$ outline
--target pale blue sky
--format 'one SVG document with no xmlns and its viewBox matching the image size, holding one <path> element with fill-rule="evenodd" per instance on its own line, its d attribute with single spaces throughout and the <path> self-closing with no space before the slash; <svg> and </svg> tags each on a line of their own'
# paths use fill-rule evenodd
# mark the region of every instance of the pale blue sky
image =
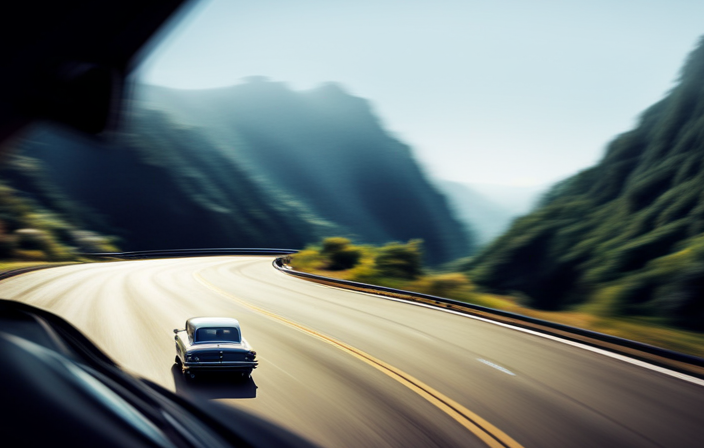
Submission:
<svg viewBox="0 0 704 448">
<path fill-rule="evenodd" d="M 704 0 L 479 1 L 469 0 L 288 0 L 203 0 L 161 45 L 144 66 L 141 75 L 145 82 L 181 88 L 207 88 L 239 84 L 245 76 L 262 75 L 302 90 L 330 81 L 342 84 L 350 93 L 369 99 L 388 130 L 413 147 L 428 172 L 440 178 L 462 182 L 512 185 L 551 184 L 599 160 L 610 138 L 633 127 L 639 112 L 658 100 L 673 86 L 685 57 L 704 33 Z"/>
</svg>

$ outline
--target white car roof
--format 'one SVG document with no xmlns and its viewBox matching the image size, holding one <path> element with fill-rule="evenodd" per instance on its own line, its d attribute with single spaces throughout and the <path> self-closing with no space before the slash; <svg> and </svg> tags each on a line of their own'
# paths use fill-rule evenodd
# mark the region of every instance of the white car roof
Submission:
<svg viewBox="0 0 704 448">
<path fill-rule="evenodd" d="M 234 318 L 220 317 L 198 317 L 187 320 L 194 329 L 204 328 L 221 327 L 233 327 L 239 330 L 240 326 L 238 321 Z"/>
</svg>

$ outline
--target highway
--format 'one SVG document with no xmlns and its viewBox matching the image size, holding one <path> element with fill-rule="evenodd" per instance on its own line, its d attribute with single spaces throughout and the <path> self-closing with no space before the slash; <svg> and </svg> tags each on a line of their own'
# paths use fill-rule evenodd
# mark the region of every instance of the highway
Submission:
<svg viewBox="0 0 704 448">
<path fill-rule="evenodd" d="M 196 399 L 213 400 L 251 412 L 325 447 L 701 447 L 704 434 L 704 388 L 701 380 L 682 378 L 570 344 L 457 314 L 312 283 L 280 273 L 271 266 L 273 258 L 244 256 L 147 260 L 74 265 L 32 272 L 0 282 L 0 297 L 24 302 L 56 313 L 72 323 L 126 370 Z M 241 322 L 243 335 L 258 353 L 260 366 L 246 383 L 208 376 L 192 384 L 184 381 L 174 363 L 173 328 L 183 328 L 186 318 L 211 315 L 235 317 Z"/>
</svg>

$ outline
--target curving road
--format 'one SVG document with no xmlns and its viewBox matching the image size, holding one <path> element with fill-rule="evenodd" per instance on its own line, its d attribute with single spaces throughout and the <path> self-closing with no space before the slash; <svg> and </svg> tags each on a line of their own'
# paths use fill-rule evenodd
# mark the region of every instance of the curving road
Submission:
<svg viewBox="0 0 704 448">
<path fill-rule="evenodd" d="M 567 343 L 467 317 L 368 295 L 330 288 L 285 275 L 271 267 L 272 257 L 212 257 L 85 264 L 37 271 L 0 282 L 0 296 L 45 308 L 69 320 L 126 369 L 195 399 L 215 400 L 246 410 L 285 427 L 325 447 L 464 447 L 468 446 L 555 447 L 700 447 L 704 431 L 704 388 L 700 380 L 681 378 Z M 258 352 L 260 365 L 249 382 L 233 382 L 220 378 L 206 378 L 196 385 L 185 384 L 174 364 L 173 328 L 182 328 L 186 318 L 201 315 L 224 315 L 239 318 L 245 336 Z"/>
</svg>

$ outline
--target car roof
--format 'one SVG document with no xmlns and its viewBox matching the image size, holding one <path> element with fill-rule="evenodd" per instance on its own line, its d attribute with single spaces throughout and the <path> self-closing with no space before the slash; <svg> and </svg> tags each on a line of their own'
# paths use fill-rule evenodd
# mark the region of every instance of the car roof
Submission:
<svg viewBox="0 0 704 448">
<path fill-rule="evenodd" d="M 187 320 L 194 329 L 204 328 L 221 327 L 233 327 L 239 329 L 240 327 L 239 323 L 236 319 L 232 318 L 224 317 L 196 317 Z"/>
</svg>

